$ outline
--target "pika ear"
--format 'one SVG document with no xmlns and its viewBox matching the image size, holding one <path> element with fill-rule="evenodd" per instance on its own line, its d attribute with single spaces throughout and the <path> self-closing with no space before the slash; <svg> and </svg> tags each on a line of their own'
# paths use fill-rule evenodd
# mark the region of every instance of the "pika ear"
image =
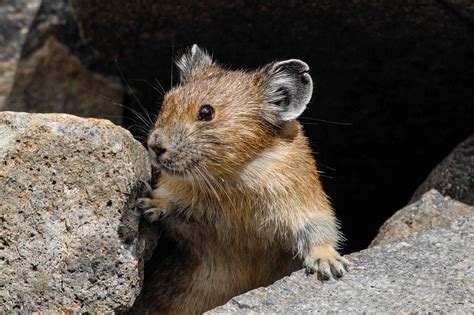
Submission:
<svg viewBox="0 0 474 315">
<path fill-rule="evenodd" d="M 311 77 L 308 73 L 309 67 L 304 61 L 294 59 L 284 61 L 271 63 L 264 67 L 261 71 L 263 78 L 263 91 L 268 103 L 276 107 L 279 114 L 279 118 L 284 121 L 288 121 L 298 118 L 306 108 L 311 98 L 313 89 L 313 83 Z"/>
<path fill-rule="evenodd" d="M 185 53 L 184 53 L 180 59 L 175 62 L 180 71 L 180 80 L 183 82 L 192 75 L 192 73 L 205 68 L 214 66 L 215 64 L 210 55 L 195 44 Z"/>
</svg>

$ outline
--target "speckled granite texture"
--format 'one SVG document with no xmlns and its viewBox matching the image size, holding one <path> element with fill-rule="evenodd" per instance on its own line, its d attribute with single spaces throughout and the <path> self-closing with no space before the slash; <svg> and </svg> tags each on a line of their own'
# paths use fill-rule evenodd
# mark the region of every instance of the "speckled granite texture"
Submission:
<svg viewBox="0 0 474 315">
<path fill-rule="evenodd" d="M 46 115 L 6 112 L 0 112 L 0 298 L 0 313 L 16 311 L 22 314 L 34 312 L 101 312 L 125 309 L 131 305 L 140 291 L 143 274 L 143 261 L 148 245 L 144 238 L 138 235 L 139 215 L 134 209 L 135 201 L 142 180 L 147 181 L 151 175 L 147 151 L 132 136 L 128 131 L 105 120 L 87 119 L 61 114 Z"/>
</svg>

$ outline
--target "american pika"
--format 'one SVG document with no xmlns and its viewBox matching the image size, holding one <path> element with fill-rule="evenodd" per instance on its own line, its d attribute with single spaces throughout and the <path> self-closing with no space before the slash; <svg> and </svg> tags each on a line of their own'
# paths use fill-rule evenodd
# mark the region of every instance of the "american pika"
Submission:
<svg viewBox="0 0 474 315">
<path fill-rule="evenodd" d="M 349 264 L 335 249 L 341 238 L 334 212 L 321 185 L 309 144 L 297 119 L 305 109 L 311 98 L 313 87 L 308 65 L 302 61 L 294 59 L 271 63 L 255 71 L 230 71 L 219 66 L 207 52 L 195 45 L 176 62 L 180 72 L 180 83 L 166 94 L 157 120 L 148 138 L 148 146 L 151 157 L 162 171 L 157 184 L 150 192 L 150 197 L 138 200 L 146 220 L 158 222 L 166 238 L 177 244 L 169 257 L 164 257 L 146 281 L 142 292 L 132 309 L 132 313 L 200 313 L 224 303 L 232 297 L 255 288 L 268 285 L 303 266 L 309 274 L 315 273 L 323 280 L 341 277 Z"/>
</svg>

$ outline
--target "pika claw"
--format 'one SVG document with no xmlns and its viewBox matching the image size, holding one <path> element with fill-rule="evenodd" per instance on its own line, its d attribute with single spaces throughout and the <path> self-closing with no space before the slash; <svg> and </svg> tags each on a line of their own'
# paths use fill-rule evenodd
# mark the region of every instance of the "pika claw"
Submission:
<svg viewBox="0 0 474 315">
<path fill-rule="evenodd" d="M 156 208 L 152 208 L 145 211 L 144 211 L 143 215 L 146 221 L 147 221 L 150 223 L 156 222 L 157 221 L 161 219 L 164 214 L 164 212 L 160 209 Z"/>
<path fill-rule="evenodd" d="M 152 196 L 153 192 L 153 188 L 152 188 L 151 184 L 145 181 L 142 180 L 140 181 L 143 186 L 147 196 Z"/>
<path fill-rule="evenodd" d="M 146 210 L 152 208 L 152 202 L 150 198 L 139 198 L 136 203 L 136 207 L 140 210 Z"/>
<path fill-rule="evenodd" d="M 348 260 L 341 256 L 340 256 L 336 258 L 338 261 L 339 262 L 342 264 L 345 271 L 348 272 L 350 268 L 351 263 Z"/>
<path fill-rule="evenodd" d="M 316 273 L 319 280 L 324 281 L 330 280 L 331 278 L 338 279 L 342 277 L 348 270 L 350 264 L 348 260 L 340 256 L 332 247 L 327 247 L 319 246 L 313 250 L 313 254 L 306 257 L 304 261 L 304 265 L 307 274 L 314 274 Z"/>
<path fill-rule="evenodd" d="M 151 223 L 159 220 L 163 217 L 165 212 L 163 209 L 157 208 L 152 199 L 148 198 L 139 198 L 137 201 L 136 205 L 137 209 L 138 209 L 143 212 L 142 216 L 149 222 Z"/>
</svg>

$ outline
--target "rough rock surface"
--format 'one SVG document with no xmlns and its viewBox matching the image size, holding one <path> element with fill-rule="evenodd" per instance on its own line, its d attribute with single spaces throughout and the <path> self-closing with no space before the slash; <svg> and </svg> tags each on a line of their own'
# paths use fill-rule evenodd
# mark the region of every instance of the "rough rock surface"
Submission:
<svg viewBox="0 0 474 315">
<path fill-rule="evenodd" d="M 474 292 L 472 284 L 474 280 L 474 216 L 464 220 L 453 222 L 449 227 L 416 234 L 397 242 L 374 247 L 348 256 L 352 263 L 351 271 L 340 280 L 321 283 L 314 278 L 305 276 L 303 271 L 299 271 L 267 288 L 260 288 L 234 298 L 223 306 L 210 311 L 206 314 L 220 314 L 237 313 L 242 314 L 269 313 L 276 314 L 339 313 L 397 313 L 420 312 L 453 313 L 471 313 L 474 308 Z"/>
<path fill-rule="evenodd" d="M 21 49 L 27 34 L 30 25 L 40 4 L 40 0 L 4 0 L 0 2 L 0 91 L 0 110 L 10 90 L 18 61 L 20 57 Z"/>
<path fill-rule="evenodd" d="M 444 195 L 460 201 L 467 204 L 474 205 L 474 135 L 471 135 L 454 149 L 429 175 L 416 191 L 410 201 L 415 202 L 427 191 L 431 189 L 436 189 Z"/>
<path fill-rule="evenodd" d="M 398 211 L 382 225 L 376 237 L 372 242 L 370 246 L 375 246 L 402 239 L 414 233 L 434 229 L 447 225 L 453 221 L 472 216 L 474 215 L 474 207 L 462 203 L 443 196 L 437 191 L 433 189 L 423 195 L 419 201 L 413 203 Z"/>
<path fill-rule="evenodd" d="M 139 217 L 134 207 L 134 202 L 142 180 L 150 180 L 150 167 L 146 150 L 125 130 L 105 120 L 85 119 L 63 114 L 36 114 L 0 112 L 0 214 L 1 234 L 0 257 L 1 264 L 0 291 L 0 312 L 16 310 L 22 313 L 37 311 L 80 311 L 99 312 L 124 309 L 131 305 L 139 292 L 142 278 L 144 253 L 153 245 L 153 240 L 138 236 Z M 152 234 L 151 227 L 141 225 L 140 229 L 145 228 Z"/>
</svg>

